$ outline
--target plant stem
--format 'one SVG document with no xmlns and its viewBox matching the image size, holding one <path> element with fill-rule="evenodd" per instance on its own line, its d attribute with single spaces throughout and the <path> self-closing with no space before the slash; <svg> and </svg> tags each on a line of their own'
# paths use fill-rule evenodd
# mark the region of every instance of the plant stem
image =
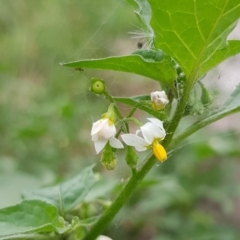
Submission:
<svg viewBox="0 0 240 240">
<path fill-rule="evenodd" d="M 119 118 L 120 119 L 124 119 L 124 118 L 119 109 L 117 106 L 115 101 L 109 93 L 105 90 L 103 94 L 105 95 L 105 96 L 110 102 L 115 104 L 115 110 Z"/>
<path fill-rule="evenodd" d="M 184 132 L 175 138 L 173 140 L 170 146 L 170 148 L 173 148 L 183 140 L 197 131 L 206 126 L 222 118 L 232 114 L 236 113 L 240 111 L 240 106 L 237 107 L 229 109 L 226 109 L 220 112 L 217 112 L 206 118 L 195 123 L 184 131 Z"/>
<path fill-rule="evenodd" d="M 167 134 L 164 140 L 165 145 L 168 146 L 170 143 L 172 139 L 174 133 L 184 113 L 187 102 L 188 101 L 190 92 L 192 88 L 192 85 L 189 80 L 189 84 L 186 84 L 181 98 L 178 103 L 176 110 L 172 119 L 167 127 Z"/>
<path fill-rule="evenodd" d="M 61 236 L 59 235 L 51 236 L 46 234 L 46 235 L 34 233 L 30 234 L 32 233 L 28 233 L 24 234 L 16 234 L 13 236 L 6 237 L 3 239 L 16 240 L 25 239 L 25 240 L 29 239 L 30 240 L 34 239 L 35 240 L 57 240 L 61 239 Z"/>
<path fill-rule="evenodd" d="M 154 165 L 156 161 L 155 157 L 151 154 L 151 156 L 147 158 L 142 166 L 138 171 L 134 172 L 130 179 L 127 182 L 111 205 L 103 214 L 84 239 L 85 240 L 92 240 L 96 239 L 109 224 L 113 218 L 115 216 L 132 194 L 134 190 L 140 183 L 145 176 L 153 166 Z"/>
</svg>

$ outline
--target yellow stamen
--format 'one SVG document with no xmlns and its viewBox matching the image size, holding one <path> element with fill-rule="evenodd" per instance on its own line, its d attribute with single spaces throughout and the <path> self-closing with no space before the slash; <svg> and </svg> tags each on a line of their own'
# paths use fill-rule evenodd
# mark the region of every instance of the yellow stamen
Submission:
<svg viewBox="0 0 240 240">
<path fill-rule="evenodd" d="M 152 149 L 153 147 L 153 153 L 157 159 L 161 162 L 165 161 L 167 159 L 167 155 L 166 151 L 162 145 L 157 141 L 154 141 L 153 144 Z"/>
</svg>

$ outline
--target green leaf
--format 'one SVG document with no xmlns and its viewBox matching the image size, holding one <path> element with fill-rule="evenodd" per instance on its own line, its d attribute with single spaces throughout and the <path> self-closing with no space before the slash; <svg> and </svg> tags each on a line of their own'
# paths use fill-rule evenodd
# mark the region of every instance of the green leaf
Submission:
<svg viewBox="0 0 240 240">
<path fill-rule="evenodd" d="M 79 68 L 87 68 L 106 69 L 125 72 L 133 73 L 154 79 L 166 84 L 167 85 L 172 85 L 174 80 L 176 79 L 176 70 L 170 57 L 160 50 L 139 50 L 128 56 L 110 57 L 101 59 L 97 59 L 81 60 L 73 62 L 63 63 L 61 65 L 69 67 Z"/>
<path fill-rule="evenodd" d="M 95 224 L 99 218 L 99 216 L 95 216 L 90 218 L 89 218 L 79 221 L 78 224 L 80 226 L 87 226 L 87 227 L 91 226 Z"/>
<path fill-rule="evenodd" d="M 142 110 L 159 119 L 165 119 L 165 112 L 161 111 L 156 111 L 151 107 L 150 96 L 151 95 L 139 95 L 141 96 L 130 97 L 132 98 L 122 97 L 114 97 L 114 100 L 117 102 L 123 103 L 131 106 Z"/>
<path fill-rule="evenodd" d="M 131 4 L 135 6 L 137 5 L 138 6 L 138 10 L 135 11 L 138 17 L 144 25 L 146 27 L 149 29 L 150 28 L 149 23 L 150 25 L 151 15 L 151 9 L 149 4 L 147 0 L 128 0 L 130 4 Z"/>
<path fill-rule="evenodd" d="M 240 51 L 240 41 L 236 40 L 231 40 L 229 41 L 228 42 L 228 47 L 215 52 L 207 61 L 203 62 L 201 68 L 201 72 L 204 73 L 215 67 L 219 64 L 226 59 L 235 55 L 239 53 Z"/>
<path fill-rule="evenodd" d="M 96 181 L 96 179 L 92 170 L 93 166 L 91 166 L 86 168 L 78 175 L 71 179 L 64 182 L 59 185 L 47 188 L 37 190 L 29 191 L 23 193 L 23 199 L 41 199 L 49 202 L 53 204 L 62 212 L 68 211 L 75 207 L 84 200 L 89 191 Z"/>
<path fill-rule="evenodd" d="M 118 183 L 119 185 L 119 182 L 114 178 L 102 178 L 96 183 L 90 191 L 85 200 L 85 202 L 89 202 L 94 201 L 97 199 L 108 199 L 111 192 Z"/>
<path fill-rule="evenodd" d="M 25 200 L 19 204 L 1 209 L 0 210 L 0 235 L 1 237 L 9 235 L 24 233 L 29 232 L 53 232 L 51 231 L 63 232 L 65 228 L 64 223 L 64 219 L 61 217 L 59 215 L 56 207 L 46 202 L 38 200 Z"/>
<path fill-rule="evenodd" d="M 151 26 L 155 33 L 154 44 L 157 49 L 161 49 L 175 59 L 179 63 L 186 75 L 187 79 L 190 77 L 191 81 L 195 80 L 211 68 L 225 59 L 239 52 L 240 50 L 238 41 L 235 42 L 227 41 L 227 37 L 232 30 L 233 30 L 240 15 L 240 6 L 239 1 L 233 0 L 187 0 L 175 1 L 163 0 L 159 1 L 153 0 L 148 0 L 151 6 L 152 12 Z"/>
</svg>

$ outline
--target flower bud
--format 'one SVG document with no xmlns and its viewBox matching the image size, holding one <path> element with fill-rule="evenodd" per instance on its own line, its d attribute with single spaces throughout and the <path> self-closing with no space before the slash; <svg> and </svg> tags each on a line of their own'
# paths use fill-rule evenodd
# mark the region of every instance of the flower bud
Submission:
<svg viewBox="0 0 240 240">
<path fill-rule="evenodd" d="M 202 92 L 201 97 L 201 101 L 203 105 L 203 106 L 207 106 L 211 104 L 213 100 L 212 96 L 206 88 L 202 85 L 201 84 Z"/>
<path fill-rule="evenodd" d="M 184 114 L 185 116 L 190 115 L 201 115 L 203 113 L 204 109 L 202 102 L 198 99 L 197 93 L 196 89 L 193 89 L 190 94 L 189 97 L 188 103 L 187 103 Z"/>
<path fill-rule="evenodd" d="M 102 79 L 92 78 L 91 81 L 89 90 L 96 94 L 100 94 L 99 95 L 104 93 L 105 91 L 105 84 L 103 80 Z"/>
<path fill-rule="evenodd" d="M 127 146 L 127 151 L 125 159 L 129 167 L 130 166 L 131 168 L 135 168 L 137 164 L 138 160 L 138 157 L 136 153 L 131 146 Z"/>
<path fill-rule="evenodd" d="M 152 103 L 152 106 L 154 110 L 160 110 L 164 108 L 169 102 L 168 98 L 165 92 L 166 91 L 155 91 L 157 92 L 152 92 L 150 95 Z"/>
<path fill-rule="evenodd" d="M 109 141 L 104 148 L 102 154 L 100 161 L 104 167 L 108 170 L 114 170 L 116 165 L 117 159 L 115 154 L 112 150 L 111 145 L 110 147 Z"/>
</svg>

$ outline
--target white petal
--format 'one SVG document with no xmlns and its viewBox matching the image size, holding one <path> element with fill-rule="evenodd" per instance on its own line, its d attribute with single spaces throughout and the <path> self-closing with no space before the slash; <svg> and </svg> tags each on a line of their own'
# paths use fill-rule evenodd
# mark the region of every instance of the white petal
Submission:
<svg viewBox="0 0 240 240">
<path fill-rule="evenodd" d="M 133 134 L 125 134 L 121 135 L 121 136 L 123 140 L 127 145 L 135 147 L 136 150 L 139 151 L 144 151 L 148 148 L 147 147 L 149 144 L 142 138 Z"/>
<path fill-rule="evenodd" d="M 146 123 L 146 124 L 141 127 L 142 133 L 145 140 L 152 143 L 154 139 L 164 139 L 166 135 L 166 133 L 163 127 L 161 129 L 160 126 L 161 122 L 155 122 L 160 125 L 158 126 L 151 122 Z M 155 119 L 157 120 L 159 119 Z"/>
<path fill-rule="evenodd" d="M 120 140 L 119 140 L 116 138 L 112 137 L 109 139 L 110 143 L 110 144 L 112 147 L 120 149 L 120 148 L 124 148 L 124 147 Z"/>
<path fill-rule="evenodd" d="M 164 139 L 166 135 L 166 134 L 165 130 L 163 126 L 163 122 L 156 118 L 148 118 L 149 122 L 150 121 L 158 127 L 160 131 L 156 131 L 156 133 L 155 137 L 159 139 Z"/>
<path fill-rule="evenodd" d="M 157 126 L 162 129 L 164 129 L 163 126 L 163 122 L 160 120 L 156 118 L 147 118 L 148 120 Z"/>
<path fill-rule="evenodd" d="M 116 129 L 114 124 L 110 125 L 109 124 L 108 120 L 104 122 L 101 129 L 99 133 L 99 137 L 102 139 L 108 139 L 116 134 Z"/>
<path fill-rule="evenodd" d="M 157 126 L 150 122 L 147 123 L 140 127 L 142 132 L 142 134 L 144 138 L 148 143 L 149 144 L 151 144 L 155 138 L 156 137 L 155 135 L 159 132 L 159 128 Z"/>
<path fill-rule="evenodd" d="M 99 236 L 98 236 L 96 240 L 112 240 L 112 239 L 106 236 L 102 235 L 101 235 Z"/>
<path fill-rule="evenodd" d="M 91 130 L 91 135 L 95 135 L 96 134 L 101 130 L 103 122 L 103 119 L 101 119 L 96 122 L 94 122 Z"/>
<path fill-rule="evenodd" d="M 92 134 L 92 141 L 94 141 L 94 142 L 99 140 L 99 138 L 98 134 L 94 134 L 93 136 Z"/>
<path fill-rule="evenodd" d="M 114 124 L 110 124 L 108 118 L 104 118 L 106 119 L 101 119 L 96 122 L 93 123 L 92 129 L 91 131 L 92 141 L 96 141 L 104 139 L 108 139 L 115 135 L 116 133 L 116 128 Z"/>
<path fill-rule="evenodd" d="M 142 151 L 146 151 L 148 148 L 144 146 L 135 146 L 135 149 L 140 152 Z"/>
<path fill-rule="evenodd" d="M 141 131 L 142 130 L 137 130 L 135 134 L 138 135 Z"/>
<path fill-rule="evenodd" d="M 104 148 L 108 140 L 104 139 L 103 140 L 95 141 L 94 143 L 95 149 L 97 154 Z"/>
</svg>

